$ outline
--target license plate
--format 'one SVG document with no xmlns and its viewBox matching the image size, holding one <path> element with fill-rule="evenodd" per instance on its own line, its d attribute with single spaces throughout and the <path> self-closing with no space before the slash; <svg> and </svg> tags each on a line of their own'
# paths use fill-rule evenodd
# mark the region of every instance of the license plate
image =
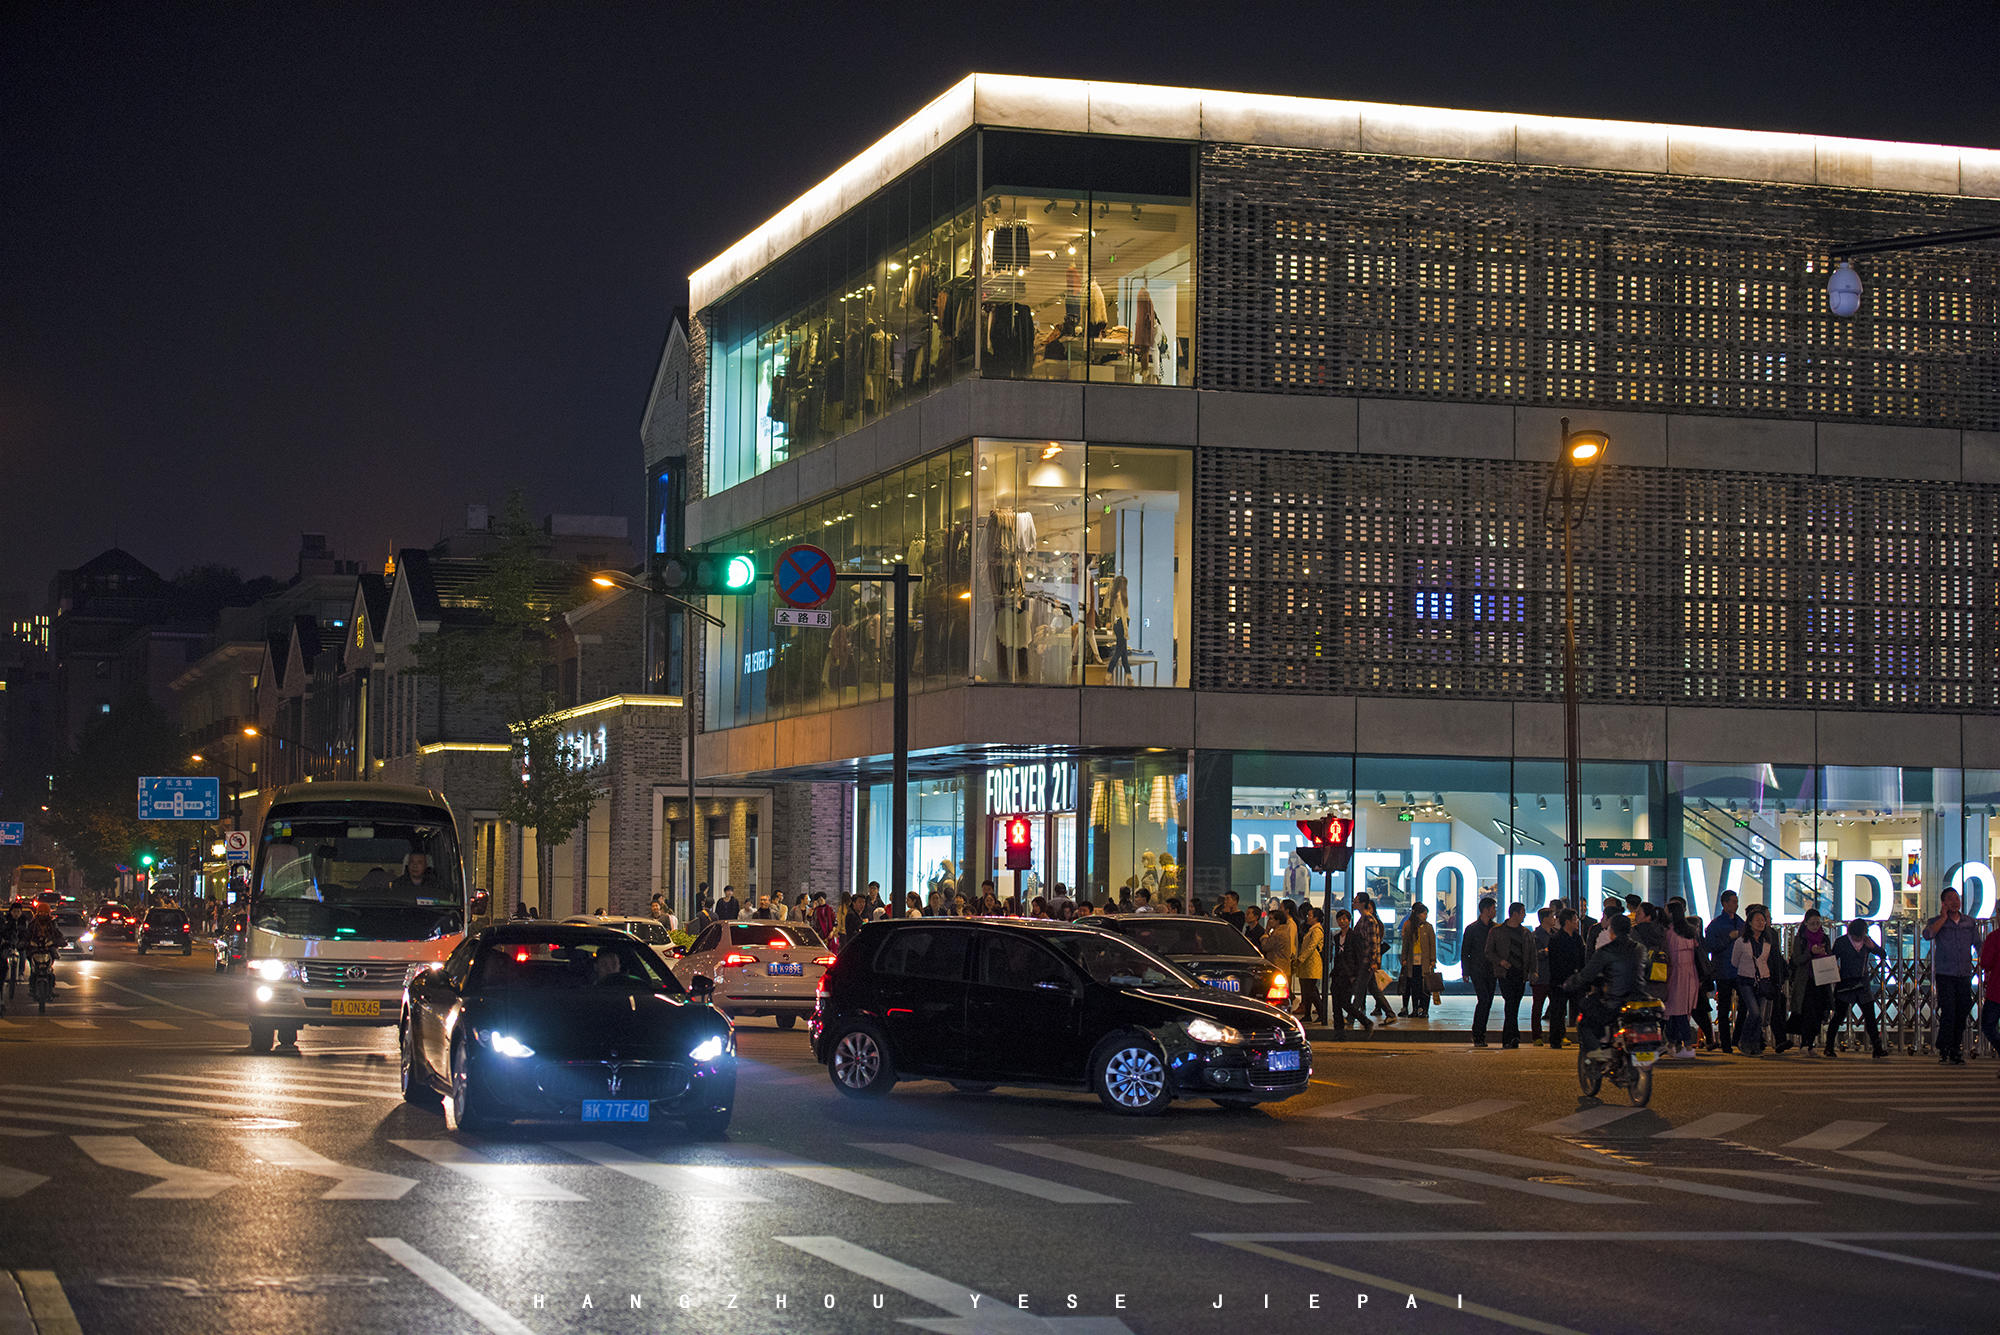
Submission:
<svg viewBox="0 0 2000 1335">
<path fill-rule="evenodd" d="M 381 1013 L 379 1000 L 343 1000 L 337 999 L 331 1002 L 331 1013 L 336 1016 L 345 1016 L 379 1018 Z"/>
<path fill-rule="evenodd" d="M 801 963 L 794 963 L 772 962 L 767 965 L 767 974 L 771 976 L 801 976 L 803 967 Z"/>
<path fill-rule="evenodd" d="M 647 1101 L 605 1100 L 586 1100 L 581 1104 L 581 1120 L 585 1122 L 645 1122 L 649 1120 L 650 1106 Z"/>
<path fill-rule="evenodd" d="M 1295 1071 L 1299 1069 L 1300 1054 L 1296 1051 L 1270 1052 L 1266 1059 L 1266 1069 L 1273 1071 Z"/>
<path fill-rule="evenodd" d="M 1206 980 L 1209 987 L 1229 992 L 1241 992 L 1241 981 L 1233 978 L 1211 978 Z"/>
<path fill-rule="evenodd" d="M 1641 1066 L 1651 1065 L 1656 1061 L 1657 1053 L 1645 1051 L 1637 1051 L 1632 1054 L 1635 1064 Z"/>
</svg>

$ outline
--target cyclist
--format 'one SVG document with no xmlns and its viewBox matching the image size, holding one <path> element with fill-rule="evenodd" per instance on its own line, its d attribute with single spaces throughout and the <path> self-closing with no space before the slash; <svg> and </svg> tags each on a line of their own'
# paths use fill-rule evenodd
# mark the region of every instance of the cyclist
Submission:
<svg viewBox="0 0 2000 1335">
<path fill-rule="evenodd" d="M 23 962 L 30 919 L 30 913 L 25 901 L 16 901 L 11 905 L 4 918 L 0 920 L 0 971 L 10 988 L 16 985 L 23 970 Z"/>
</svg>

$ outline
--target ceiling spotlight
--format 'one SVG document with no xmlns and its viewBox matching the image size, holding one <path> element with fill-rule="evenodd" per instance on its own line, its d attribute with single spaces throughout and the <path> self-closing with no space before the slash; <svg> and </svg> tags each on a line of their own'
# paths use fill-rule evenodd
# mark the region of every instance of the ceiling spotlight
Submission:
<svg viewBox="0 0 2000 1335">
<path fill-rule="evenodd" d="M 1050 199 L 1045 205 L 1044 210 L 1045 215 L 1053 213 L 1057 207 L 1057 203 L 1054 199 Z"/>
<path fill-rule="evenodd" d="M 1439 806 L 1443 805 L 1442 793 L 1433 793 L 1433 803 Z"/>
<path fill-rule="evenodd" d="M 1108 202 L 1101 202 L 1098 211 L 1098 217 L 1108 217 L 1110 211 L 1110 206 Z"/>
<path fill-rule="evenodd" d="M 1080 201 L 1072 201 L 1070 208 L 1070 217 L 1075 218 L 1081 216 Z"/>
<path fill-rule="evenodd" d="M 1593 796 L 1591 802 L 1592 809 L 1600 811 L 1602 810 L 1601 796 Z"/>
<path fill-rule="evenodd" d="M 1140 221 L 1142 216 L 1140 206 L 1135 203 L 1131 206 L 1131 219 L 1135 222 Z"/>
<path fill-rule="evenodd" d="M 998 198 L 988 199 L 987 205 L 988 213 L 994 216 L 998 216 L 1001 210 L 1001 203 Z"/>
<path fill-rule="evenodd" d="M 1385 792 L 1378 791 L 1375 799 L 1378 805 L 1385 806 L 1389 803 Z"/>
<path fill-rule="evenodd" d="M 1414 805 L 1416 800 L 1413 792 L 1406 792 L 1404 800 L 1404 805 Z"/>
<path fill-rule="evenodd" d="M 1631 809 L 1631 799 L 1627 797 L 1622 799 L 1622 804 L 1621 808 L 1623 812 L 1629 813 Z"/>
<path fill-rule="evenodd" d="M 1537 809 L 1545 811 L 1547 808 L 1547 800 L 1545 796 L 1537 796 Z"/>
</svg>

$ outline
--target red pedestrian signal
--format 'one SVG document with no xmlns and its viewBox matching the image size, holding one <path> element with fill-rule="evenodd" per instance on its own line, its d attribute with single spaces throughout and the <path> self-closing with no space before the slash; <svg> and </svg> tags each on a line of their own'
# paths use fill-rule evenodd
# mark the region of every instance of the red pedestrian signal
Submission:
<svg viewBox="0 0 2000 1335">
<path fill-rule="evenodd" d="M 1032 825 L 1028 818 L 1018 816 L 1006 819 L 1004 826 L 1004 835 L 1006 850 L 1006 869 L 1011 870 L 1027 870 L 1033 868 Z"/>
<path fill-rule="evenodd" d="M 1301 820 L 1296 823 L 1304 842 L 1297 850 L 1300 859 L 1312 870 L 1322 872 L 1343 872 L 1347 870 L 1352 853 L 1351 840 L 1354 822 L 1348 819 L 1328 815 L 1312 820 Z"/>
</svg>

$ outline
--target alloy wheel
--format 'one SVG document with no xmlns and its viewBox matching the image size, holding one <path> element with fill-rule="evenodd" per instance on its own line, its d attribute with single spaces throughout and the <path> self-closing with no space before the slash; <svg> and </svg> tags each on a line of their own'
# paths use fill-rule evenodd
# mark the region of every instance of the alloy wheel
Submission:
<svg viewBox="0 0 2000 1335">
<path fill-rule="evenodd" d="M 1145 1047 L 1131 1046 L 1115 1051 L 1107 1061 L 1104 1072 L 1104 1085 L 1113 1100 L 1121 1106 L 1131 1108 L 1145 1108 L 1157 1100 L 1165 1087 L 1166 1076 L 1163 1062 L 1157 1054 Z"/>
<path fill-rule="evenodd" d="M 833 1057 L 834 1076 L 841 1084 L 853 1089 L 864 1089 L 871 1085 L 879 1075 L 882 1063 L 882 1054 L 873 1037 L 865 1032 L 856 1030 L 843 1035 L 836 1046 Z"/>
</svg>

